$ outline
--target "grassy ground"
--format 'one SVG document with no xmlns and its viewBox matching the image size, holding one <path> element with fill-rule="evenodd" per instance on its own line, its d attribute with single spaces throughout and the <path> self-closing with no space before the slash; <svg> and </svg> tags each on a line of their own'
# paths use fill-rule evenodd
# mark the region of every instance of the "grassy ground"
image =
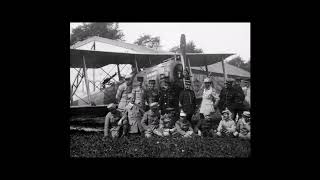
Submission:
<svg viewBox="0 0 320 180">
<path fill-rule="evenodd" d="M 181 157 L 187 158 L 196 157 L 249 157 L 251 149 L 249 141 L 241 140 L 237 138 L 211 138 L 195 137 L 191 138 L 169 137 L 153 137 L 149 139 L 138 136 L 133 136 L 126 139 L 121 139 L 113 140 L 111 139 L 103 140 L 103 132 L 95 133 L 91 133 L 79 131 L 70 131 L 70 157 L 134 157 L 132 158 L 140 157 L 151 157 L 155 158 L 164 157 L 174 157 L 172 158 Z"/>
</svg>

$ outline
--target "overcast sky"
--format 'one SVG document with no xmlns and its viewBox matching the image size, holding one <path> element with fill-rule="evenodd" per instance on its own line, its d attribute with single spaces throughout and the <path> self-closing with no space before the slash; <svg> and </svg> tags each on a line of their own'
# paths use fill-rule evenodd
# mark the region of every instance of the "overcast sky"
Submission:
<svg viewBox="0 0 320 180">
<path fill-rule="evenodd" d="M 152 36 L 160 36 L 160 45 L 162 45 L 162 50 L 168 50 L 174 46 L 180 45 L 180 38 L 181 34 L 185 34 L 187 43 L 191 40 L 195 43 L 196 47 L 203 49 L 204 53 L 235 53 L 241 56 L 245 60 L 250 59 L 250 23 L 119 23 L 119 29 L 121 29 L 125 36 L 124 35 L 125 42 L 129 43 L 133 43 L 139 36 L 144 34 L 148 34 Z M 83 23 L 70 23 L 70 35 L 72 30 L 72 29 L 82 24 Z"/>
</svg>

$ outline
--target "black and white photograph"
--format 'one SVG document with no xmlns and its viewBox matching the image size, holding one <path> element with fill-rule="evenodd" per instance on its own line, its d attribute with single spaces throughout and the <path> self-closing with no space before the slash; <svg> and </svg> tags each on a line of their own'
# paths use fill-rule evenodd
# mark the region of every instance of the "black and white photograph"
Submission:
<svg viewBox="0 0 320 180">
<path fill-rule="evenodd" d="M 70 106 L 69 127 L 70 155 L 71 159 L 84 158 L 251 158 L 251 143 L 250 62 L 251 22 L 157 22 L 70 22 Z"/>
</svg>

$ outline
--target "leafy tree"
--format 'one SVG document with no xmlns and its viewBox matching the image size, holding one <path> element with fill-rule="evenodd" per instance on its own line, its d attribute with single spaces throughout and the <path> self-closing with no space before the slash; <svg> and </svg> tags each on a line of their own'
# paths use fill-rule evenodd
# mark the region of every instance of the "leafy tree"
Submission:
<svg viewBox="0 0 320 180">
<path fill-rule="evenodd" d="M 189 41 L 186 45 L 186 53 L 203 53 L 203 50 L 200 48 L 196 48 L 196 46 L 193 41 Z M 171 48 L 170 51 L 171 52 L 181 53 L 180 46 L 175 46 Z"/>
<path fill-rule="evenodd" d="M 245 70 L 249 72 L 250 72 L 250 59 L 249 61 L 245 63 L 243 59 L 239 56 L 238 56 L 233 59 L 227 62 L 229 64 Z"/>
<path fill-rule="evenodd" d="M 81 41 L 86 39 L 89 37 L 93 36 L 97 36 L 111 39 L 116 40 L 123 40 L 124 35 L 120 29 L 119 28 L 118 23 L 83 23 L 83 25 L 81 25 L 73 29 L 72 32 L 70 39 L 70 45 L 71 45 L 79 41 Z"/>
<path fill-rule="evenodd" d="M 140 37 L 133 43 L 135 44 L 147 47 L 149 48 L 153 48 L 158 49 L 160 46 L 160 37 L 156 36 L 158 37 L 151 37 L 151 35 L 140 35 Z"/>
</svg>

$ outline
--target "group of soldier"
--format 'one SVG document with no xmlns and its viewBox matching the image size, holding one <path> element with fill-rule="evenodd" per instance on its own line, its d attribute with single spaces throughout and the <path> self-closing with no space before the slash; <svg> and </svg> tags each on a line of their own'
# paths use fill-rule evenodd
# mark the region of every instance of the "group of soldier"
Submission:
<svg viewBox="0 0 320 180">
<path fill-rule="evenodd" d="M 143 88 L 143 77 L 137 77 L 138 85 L 132 89 L 132 75 L 125 76 L 125 83 L 121 84 L 118 89 L 116 95 L 117 103 L 112 103 L 107 106 L 109 111 L 105 119 L 104 136 L 113 138 L 120 137 L 125 137 L 134 134 L 142 135 L 148 138 L 154 135 L 159 136 L 180 136 L 184 137 L 201 136 L 230 136 L 250 139 L 250 105 L 244 105 L 245 97 L 244 91 L 240 84 L 241 79 L 232 80 L 229 78 L 218 96 L 213 86 L 210 78 L 204 78 L 204 87 L 200 109 L 200 117 L 195 122 L 192 117 L 196 114 L 197 107 L 195 94 L 191 87 L 190 83 L 186 82 L 183 89 L 176 89 L 174 85 L 170 83 L 168 79 L 164 80 L 159 91 L 155 86 L 155 80 L 148 80 L 148 88 Z"/>
</svg>

